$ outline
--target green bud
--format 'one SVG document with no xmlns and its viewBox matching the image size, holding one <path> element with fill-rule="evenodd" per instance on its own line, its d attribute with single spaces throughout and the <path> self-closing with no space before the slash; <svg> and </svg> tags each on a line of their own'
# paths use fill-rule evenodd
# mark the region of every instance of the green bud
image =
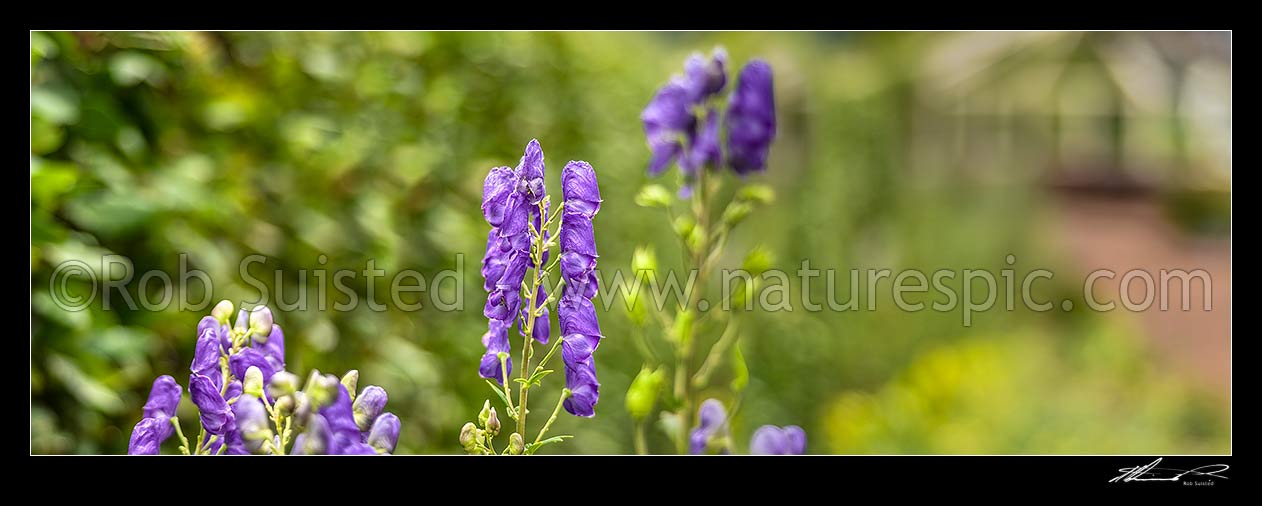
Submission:
<svg viewBox="0 0 1262 506">
<path fill-rule="evenodd" d="M 700 225 L 695 225 L 686 237 L 686 241 L 690 251 L 694 252 L 699 251 L 704 247 L 707 237 L 707 231 L 705 227 Z"/>
<path fill-rule="evenodd" d="M 694 315 L 690 309 L 678 311 L 674 324 L 672 336 L 676 341 L 682 345 L 686 345 L 686 340 L 690 338 Z"/>
<path fill-rule="evenodd" d="M 490 405 L 489 400 L 485 400 L 484 405 L 478 415 L 478 426 L 486 427 L 488 420 L 490 416 L 490 410 L 492 409 Z"/>
<path fill-rule="evenodd" d="M 637 272 L 642 271 L 656 272 L 658 265 L 654 249 L 650 246 L 642 246 L 636 248 L 634 252 L 631 264 L 633 271 Z"/>
<path fill-rule="evenodd" d="M 357 385 L 359 377 L 359 371 L 352 369 L 345 374 L 341 379 L 341 384 L 346 387 L 352 401 L 354 401 L 357 394 Z"/>
<path fill-rule="evenodd" d="M 525 447 L 523 438 L 519 433 L 515 432 L 510 435 L 509 444 L 509 455 L 521 455 L 524 451 Z"/>
<path fill-rule="evenodd" d="M 739 201 L 734 201 L 727 206 L 722 216 L 723 223 L 729 227 L 733 227 L 742 221 L 750 214 L 753 209 L 751 204 Z"/>
<path fill-rule="evenodd" d="M 253 338 L 255 342 L 261 343 L 265 343 L 270 335 L 273 327 L 273 316 L 271 310 L 265 306 L 258 306 L 250 313 L 249 320 L 249 327 L 253 332 Z"/>
<path fill-rule="evenodd" d="M 673 197 L 670 191 L 660 185 L 654 184 L 650 184 L 643 187 L 637 195 L 634 200 L 637 205 L 645 207 L 670 207 Z"/>
<path fill-rule="evenodd" d="M 312 406 L 309 398 L 304 392 L 298 391 L 287 397 L 292 398 L 294 403 L 293 414 L 293 418 L 296 428 L 300 430 L 304 428 L 309 417 L 312 412 Z"/>
<path fill-rule="evenodd" d="M 296 402 L 293 396 L 289 395 L 284 395 L 286 396 L 276 397 L 274 408 L 283 416 L 289 416 L 293 414 L 296 407 Z"/>
<path fill-rule="evenodd" d="M 677 235 L 682 238 L 686 238 L 689 237 L 695 227 L 695 221 L 690 216 L 684 215 L 680 215 L 673 221 L 672 226 Z"/>
<path fill-rule="evenodd" d="M 333 402 L 339 393 L 338 389 L 340 385 L 339 378 L 330 374 L 317 376 L 308 381 L 308 388 L 305 390 L 312 403 L 315 408 L 323 407 Z"/>
<path fill-rule="evenodd" d="M 287 371 L 282 371 L 276 373 L 271 377 L 267 389 L 272 398 L 279 398 L 293 393 L 297 391 L 298 377 L 294 374 Z"/>
<path fill-rule="evenodd" d="M 738 193 L 738 199 L 750 202 L 756 204 L 769 204 L 775 201 L 775 192 L 773 188 L 765 184 L 750 184 L 741 188 Z"/>
<path fill-rule="evenodd" d="M 486 422 L 485 426 L 489 434 L 493 437 L 499 433 L 501 426 L 501 424 L 497 416 L 495 408 L 491 407 L 489 412 L 489 416 Z"/>
<path fill-rule="evenodd" d="M 665 379 L 665 370 L 661 368 L 655 370 L 643 367 L 632 382 L 627 392 L 625 401 L 627 410 L 633 419 L 638 421 L 646 418 L 651 412 Z"/>
<path fill-rule="evenodd" d="M 220 301 L 212 310 L 211 315 L 216 319 L 223 323 L 227 323 L 234 313 L 234 304 L 230 301 L 225 299 Z"/>
<path fill-rule="evenodd" d="M 757 277 L 770 268 L 774 261 L 774 255 L 764 247 L 759 245 L 749 252 L 743 262 L 742 268 L 753 276 Z"/>
<path fill-rule="evenodd" d="M 243 389 L 243 393 L 259 397 L 263 397 L 263 380 L 261 371 L 255 366 L 251 366 L 247 369 L 242 385 Z"/>
<path fill-rule="evenodd" d="M 477 434 L 478 430 L 475 424 L 471 422 L 467 422 L 462 428 L 459 437 L 459 442 L 463 449 L 471 453 L 476 452 L 478 447 Z"/>
</svg>

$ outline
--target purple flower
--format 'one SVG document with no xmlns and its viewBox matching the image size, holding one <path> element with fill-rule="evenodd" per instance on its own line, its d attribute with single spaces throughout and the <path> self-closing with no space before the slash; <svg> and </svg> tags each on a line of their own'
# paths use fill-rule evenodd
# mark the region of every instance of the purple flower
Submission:
<svg viewBox="0 0 1262 506">
<path fill-rule="evenodd" d="M 242 395 L 233 405 L 233 412 L 236 425 L 236 431 L 242 438 L 245 448 L 251 453 L 259 453 L 262 449 L 264 441 L 271 440 L 272 432 L 268 420 L 268 416 L 262 401 L 253 395 Z"/>
<path fill-rule="evenodd" d="M 557 312 L 563 339 L 561 344 L 566 380 L 566 388 L 571 391 L 571 397 L 562 402 L 566 411 L 576 416 L 590 417 L 594 415 L 594 407 L 599 397 L 599 383 L 596 376 L 593 354 L 602 338 L 592 302 L 578 292 L 567 291 L 558 304 Z"/>
<path fill-rule="evenodd" d="M 645 134 L 652 154 L 648 168 L 649 176 L 658 176 L 682 153 L 684 139 L 690 137 L 695 129 L 696 119 L 690 111 L 690 91 L 679 82 L 671 82 L 660 89 L 641 114 Z"/>
<path fill-rule="evenodd" d="M 229 369 L 232 375 L 238 379 L 244 379 L 247 369 L 252 366 L 258 367 L 262 374 L 263 384 L 266 385 L 270 380 L 272 375 L 278 371 L 275 366 L 274 361 L 271 357 L 265 355 L 256 348 L 244 348 L 229 358 Z"/>
<path fill-rule="evenodd" d="M 727 134 L 727 147 L 730 165 L 735 172 L 742 175 L 765 169 L 769 147 L 776 134 L 776 123 L 772 71 L 770 66 L 763 60 L 754 60 L 746 64 L 739 74 L 736 86 L 730 100 L 726 118 Z"/>
<path fill-rule="evenodd" d="M 501 352 L 511 353 L 508 337 L 508 330 L 512 325 L 492 318 L 488 325 L 488 331 L 483 336 L 482 341 L 487 350 L 480 361 L 479 372 L 480 377 L 488 378 L 502 384 L 504 376 L 511 375 L 512 365 L 512 359 L 508 358 L 505 363 L 509 371 L 501 371 L 501 365 L 497 354 Z"/>
<path fill-rule="evenodd" d="M 213 316 L 205 316 L 199 322 L 197 332 L 197 336 L 199 337 L 209 330 L 219 339 L 220 345 L 223 353 L 227 354 L 231 347 L 231 341 L 230 328 L 219 320 Z"/>
<path fill-rule="evenodd" d="M 241 395 L 244 386 L 240 380 L 234 380 L 229 383 L 224 391 L 223 398 L 226 400 L 231 400 Z"/>
<path fill-rule="evenodd" d="M 211 379 L 205 376 L 194 374 L 190 376 L 189 388 L 192 401 L 199 408 L 202 425 L 209 434 L 222 435 L 234 428 L 233 415 L 228 405 Z"/>
<path fill-rule="evenodd" d="M 527 145 L 517 169 L 518 176 L 521 181 L 521 189 L 526 196 L 526 201 L 533 206 L 541 201 L 546 195 L 544 176 L 545 170 L 544 155 L 537 139 L 532 139 Z"/>
<path fill-rule="evenodd" d="M 284 334 L 279 324 L 272 324 L 270 332 L 265 342 L 260 343 L 258 339 L 252 343 L 252 347 L 262 353 L 265 358 L 274 371 L 279 371 L 284 370 L 285 364 L 284 354 L 285 354 Z"/>
<path fill-rule="evenodd" d="M 386 453 L 391 453 L 395 450 L 400 430 L 400 421 L 397 416 L 392 413 L 383 413 L 373 423 L 366 440 L 367 444 L 380 451 Z"/>
<path fill-rule="evenodd" d="M 566 209 L 577 211 L 586 216 L 593 217 L 599 210 L 602 200 L 595 172 L 591 165 L 582 161 L 572 161 L 562 170 L 562 191 Z"/>
<path fill-rule="evenodd" d="M 340 435 L 360 441 L 360 430 L 355 423 L 355 410 L 351 404 L 351 395 L 342 384 L 337 384 L 337 398 L 330 404 L 319 409 L 319 413 L 324 417 L 324 421 L 328 421 L 328 427 L 335 440 Z M 335 455 L 337 448 L 333 448 L 334 452 L 328 452 Z M 337 447 L 337 443 L 333 443 L 334 447 Z"/>
<path fill-rule="evenodd" d="M 354 419 L 356 425 L 360 431 L 368 431 L 376 419 L 382 412 L 388 400 L 388 396 L 385 390 L 379 386 L 371 385 L 365 388 L 355 399 L 352 404 Z"/>
<path fill-rule="evenodd" d="M 223 379 L 220 367 L 221 343 L 215 328 L 209 327 L 200 333 L 195 346 L 194 357 L 189 370 L 195 375 L 204 376 L 211 380 L 215 388 L 221 388 Z"/>
<path fill-rule="evenodd" d="M 685 73 L 681 83 L 687 91 L 690 102 L 694 104 L 700 104 L 710 97 L 716 95 L 722 91 L 726 83 L 726 73 L 727 53 L 721 48 L 716 48 L 708 60 L 700 53 L 693 53 L 685 63 Z"/>
<path fill-rule="evenodd" d="M 497 167 L 490 170 L 484 182 L 482 209 L 485 218 L 494 228 L 499 228 L 511 211 L 508 207 L 510 197 L 517 187 L 518 177 L 510 167 Z"/>
<path fill-rule="evenodd" d="M 176 409 L 182 397 L 182 389 L 170 375 L 161 375 L 153 382 L 150 394 L 143 410 L 143 417 L 148 418 L 170 418 L 175 416 Z"/>
<path fill-rule="evenodd" d="M 170 375 L 164 375 L 157 378 L 153 383 L 150 394 L 144 408 L 144 418 L 134 426 L 130 439 L 128 453 L 132 455 L 153 455 L 158 454 L 162 443 L 174 433 L 174 427 L 171 422 L 181 398 L 182 389 Z"/>
<path fill-rule="evenodd" d="M 716 167 L 721 164 L 722 153 L 719 136 L 719 114 L 717 110 L 711 108 L 699 133 L 686 156 L 682 157 L 680 161 L 681 169 L 690 174 L 695 173 L 696 168 L 703 168 L 708 166 Z"/>
<path fill-rule="evenodd" d="M 752 437 L 750 445 L 750 453 L 758 455 L 800 455 L 805 453 L 806 439 L 805 432 L 800 427 L 793 425 L 782 428 L 771 425 L 764 425 L 755 431 Z"/>
<path fill-rule="evenodd" d="M 327 454 L 331 443 L 331 432 L 327 420 L 319 414 L 312 414 L 309 419 L 305 431 L 294 439 L 292 453 L 300 455 L 320 455 Z"/>
<path fill-rule="evenodd" d="M 716 399 L 711 398 L 704 401 L 698 411 L 698 426 L 691 431 L 689 450 L 691 454 L 704 454 L 711 439 L 725 435 L 727 431 L 727 413 L 723 404 Z"/>
<path fill-rule="evenodd" d="M 166 439 L 160 435 L 165 431 L 169 432 L 173 429 L 168 421 L 162 421 L 155 418 L 144 418 L 134 426 L 129 442 L 128 455 L 157 455 L 160 450 L 160 445 Z"/>
</svg>

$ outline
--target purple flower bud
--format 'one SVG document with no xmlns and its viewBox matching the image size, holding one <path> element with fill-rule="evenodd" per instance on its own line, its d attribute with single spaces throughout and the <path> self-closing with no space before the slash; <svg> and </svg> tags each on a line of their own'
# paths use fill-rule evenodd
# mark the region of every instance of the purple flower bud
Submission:
<svg viewBox="0 0 1262 506">
<path fill-rule="evenodd" d="M 176 409 L 182 397 L 182 387 L 178 385 L 172 376 L 162 375 L 153 382 L 150 394 L 143 410 L 143 417 L 148 418 L 169 418 L 175 416 Z"/>
<path fill-rule="evenodd" d="M 210 379 L 216 388 L 222 387 L 222 374 L 220 368 L 221 344 L 215 328 L 206 328 L 199 336 L 195 346 L 194 358 L 190 366 L 190 372 Z"/>
<path fill-rule="evenodd" d="M 388 400 L 388 395 L 384 389 L 375 385 L 369 385 L 353 400 L 353 412 L 356 425 L 360 431 L 366 431 L 370 429 L 373 423 L 383 410 Z"/>
<path fill-rule="evenodd" d="M 491 170 L 484 181 L 482 208 L 484 216 L 488 223 L 497 228 L 501 226 L 507 215 L 509 198 L 516 188 L 518 177 L 510 167 L 496 167 Z"/>
<path fill-rule="evenodd" d="M 357 442 L 360 437 L 360 431 L 355 422 L 354 412 L 348 391 L 338 382 L 338 395 L 331 404 L 319 408 L 319 413 L 328 423 L 330 430 L 334 437 L 341 435 L 353 437 Z"/>
<path fill-rule="evenodd" d="M 723 404 L 716 399 L 706 399 L 699 408 L 698 421 L 698 426 L 693 429 L 690 436 L 690 454 L 700 454 L 704 453 L 712 437 L 725 435 L 727 429 L 726 424 L 727 413 Z"/>
<path fill-rule="evenodd" d="M 168 436 L 173 430 L 169 421 L 152 418 L 144 418 L 134 426 L 129 442 L 128 455 L 157 455 L 160 450 L 160 445 L 167 438 L 161 436 L 164 430 Z"/>
<path fill-rule="evenodd" d="M 700 53 L 694 53 L 685 63 L 685 74 L 683 80 L 683 86 L 687 89 L 690 102 L 698 104 L 722 91 L 726 83 L 726 73 L 727 53 L 721 48 L 716 48 L 708 60 Z"/>
<path fill-rule="evenodd" d="M 376 418 L 372 426 L 366 441 L 367 444 L 384 453 L 393 453 L 396 447 L 399 435 L 401 424 L 397 416 L 392 413 L 385 413 Z"/>
<path fill-rule="evenodd" d="M 260 342 L 257 338 L 253 343 L 252 347 L 262 353 L 274 370 L 278 371 L 284 369 L 285 364 L 284 357 L 285 351 L 284 334 L 280 325 L 272 324 L 270 333 L 265 341 Z"/>
<path fill-rule="evenodd" d="M 198 339 L 208 331 L 213 333 L 219 341 L 224 354 L 231 348 L 231 339 L 229 327 L 221 321 L 212 316 L 205 316 L 199 322 L 197 330 Z M 219 310 L 219 305 L 215 307 Z"/>
<path fill-rule="evenodd" d="M 173 434 L 175 429 L 170 420 L 174 416 L 182 395 L 182 389 L 170 375 L 164 375 L 157 378 L 153 383 L 150 394 L 143 410 L 143 419 L 134 427 L 129 444 L 129 454 L 157 454 L 161 444 Z"/>
<path fill-rule="evenodd" d="M 194 373 L 190 378 L 189 387 L 192 401 L 199 408 L 202 425 L 209 434 L 222 435 L 234 428 L 233 415 L 228 405 L 210 378 Z"/>
<path fill-rule="evenodd" d="M 750 453 L 758 455 L 800 455 L 805 453 L 806 439 L 805 432 L 800 427 L 793 425 L 782 428 L 771 425 L 764 425 L 755 431 L 750 444 Z"/>
<path fill-rule="evenodd" d="M 598 212 L 602 201 L 594 168 L 588 163 L 581 161 L 570 161 L 562 171 L 562 191 L 567 211 L 572 210 L 591 218 Z"/>
<path fill-rule="evenodd" d="M 566 363 L 565 371 L 566 379 L 566 388 L 571 391 L 571 396 L 563 402 L 563 406 L 566 411 L 575 416 L 588 417 L 594 416 L 594 406 L 598 402 L 600 385 L 597 379 L 594 364 L 589 360 L 584 363 Z M 566 340 L 562 345 L 569 344 Z"/>
<path fill-rule="evenodd" d="M 247 371 L 249 367 L 253 366 L 258 368 L 262 374 L 262 384 L 266 385 L 272 376 L 277 370 L 275 365 L 271 360 L 256 348 L 244 348 L 229 358 L 229 369 L 232 375 L 238 379 L 244 379 Z"/>
<path fill-rule="evenodd" d="M 772 71 L 770 66 L 763 60 L 754 60 L 746 64 L 739 74 L 735 90 L 732 94 L 726 116 L 729 163 L 735 172 L 742 175 L 765 169 L 769 147 L 776 134 L 776 123 Z"/>
<path fill-rule="evenodd" d="M 268 421 L 268 416 L 262 401 L 257 397 L 248 394 L 242 396 L 233 405 L 234 418 L 238 432 L 241 436 L 248 451 L 252 453 L 259 453 L 262 449 L 264 442 L 271 439 L 273 434 Z"/>
<path fill-rule="evenodd" d="M 483 344 L 486 348 L 486 352 L 483 356 L 479 368 L 479 376 L 488 378 L 502 384 L 505 375 L 511 375 L 512 365 L 511 357 L 506 360 L 508 372 L 502 372 L 500 362 L 498 358 L 498 353 L 503 352 L 507 353 L 511 351 L 508 335 L 508 329 L 512 326 L 499 320 L 491 319 L 487 333 L 482 338 Z"/>
<path fill-rule="evenodd" d="M 293 445 L 293 453 L 301 455 L 322 455 L 328 453 L 331 442 L 331 431 L 328 423 L 324 417 L 318 414 L 314 414 L 310 418 L 304 432 L 295 438 Z"/>
<path fill-rule="evenodd" d="M 538 140 L 532 139 L 527 145 L 517 169 L 517 173 L 521 180 L 522 189 L 525 194 L 527 202 L 533 206 L 542 200 L 546 194 L 544 175 L 545 169 L 544 156 Z"/>
</svg>

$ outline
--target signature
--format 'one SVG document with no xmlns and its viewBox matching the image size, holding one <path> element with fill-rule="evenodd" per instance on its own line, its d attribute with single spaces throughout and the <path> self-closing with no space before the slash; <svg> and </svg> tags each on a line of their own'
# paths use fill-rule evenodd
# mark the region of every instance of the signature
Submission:
<svg viewBox="0 0 1262 506">
<path fill-rule="evenodd" d="M 1159 458 L 1151 463 L 1144 466 L 1130 467 L 1118 469 L 1122 474 L 1110 480 L 1109 483 L 1140 481 L 1166 481 L 1170 482 L 1179 481 L 1186 476 L 1199 477 L 1210 477 L 1227 479 L 1227 477 L 1220 474 L 1230 468 L 1225 464 L 1210 464 L 1187 470 L 1161 467 L 1157 467 L 1163 458 Z"/>
</svg>

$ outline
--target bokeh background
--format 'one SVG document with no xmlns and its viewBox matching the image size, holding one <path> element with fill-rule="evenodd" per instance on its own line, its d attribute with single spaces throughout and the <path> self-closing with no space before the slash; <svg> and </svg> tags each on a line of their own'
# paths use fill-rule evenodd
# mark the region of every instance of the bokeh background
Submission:
<svg viewBox="0 0 1262 506">
<path fill-rule="evenodd" d="M 1002 269 L 1011 253 L 1018 273 L 1050 268 L 1058 275 L 1040 289 L 1045 298 L 1081 301 L 1082 276 L 1094 269 L 1206 269 L 1213 275 L 1213 310 L 1171 311 L 990 311 L 963 327 L 960 313 L 902 312 L 882 293 L 878 311 L 747 313 L 742 347 L 751 378 L 733 427 L 741 452 L 758 424 L 799 424 L 808 431 L 810 453 L 1228 453 L 1230 446 L 1230 330 L 1231 42 L 1229 33 L 31 33 L 31 452 L 123 454 L 154 375 L 171 373 L 184 384 L 201 311 L 59 310 L 49 295 L 54 266 L 76 258 L 98 267 L 103 254 L 125 255 L 139 272 L 157 268 L 178 276 L 180 252 L 215 280 L 214 299 L 255 297 L 236 269 L 243 256 L 259 252 L 269 260 L 251 272 L 294 293 L 299 269 L 364 269 L 369 258 L 381 269 L 439 272 L 465 253 L 465 311 L 278 311 L 288 337 L 290 370 L 361 371 L 361 383 L 387 387 L 390 409 L 404 420 L 399 453 L 458 453 L 457 432 L 491 393 L 475 372 L 485 325 L 478 267 L 486 231 L 479 209 L 481 181 L 490 166 L 515 164 L 527 140 L 538 137 L 547 155 L 552 189 L 564 160 L 584 159 L 596 166 L 606 204 L 596 221 L 602 268 L 629 266 L 635 246 L 652 245 L 667 269 L 679 248 L 660 212 L 633 205 L 648 160 L 638 112 L 691 52 L 723 45 L 737 64 L 757 55 L 774 65 L 780 131 L 764 181 L 779 197 L 740 227 L 720 264 L 736 268 L 755 246 L 768 254 L 770 265 L 794 272 L 804 258 L 818 268 L 853 269 Z M 555 453 L 631 453 L 632 424 L 623 408 L 624 392 L 643 360 L 630 337 L 642 331 L 617 304 L 600 318 L 607 337 L 597 356 L 603 394 L 594 419 L 561 418 L 555 430 L 577 438 L 544 450 Z M 651 430 L 649 444 L 658 452 L 670 448 L 663 434 Z M 1102 298 L 1116 298 L 1117 286 L 1101 282 Z M 186 395 L 181 418 L 194 419 Z"/>
</svg>

